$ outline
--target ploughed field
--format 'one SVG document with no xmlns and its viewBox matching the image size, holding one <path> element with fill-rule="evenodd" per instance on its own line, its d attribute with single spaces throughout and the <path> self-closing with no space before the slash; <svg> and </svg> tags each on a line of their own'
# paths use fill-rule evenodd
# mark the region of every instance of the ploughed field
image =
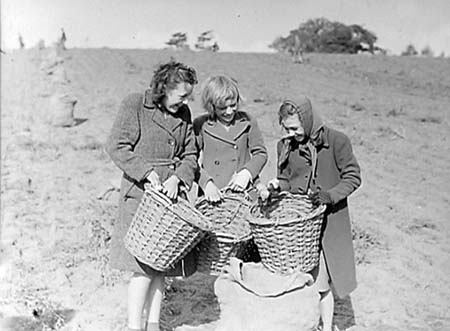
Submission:
<svg viewBox="0 0 450 331">
<path fill-rule="evenodd" d="M 104 49 L 73 49 L 63 52 L 63 66 L 70 81 L 65 87 L 78 101 L 75 108 L 76 127 L 56 128 L 49 125 L 49 100 L 55 88 L 52 77 L 41 69 L 49 51 L 30 50 L 1 55 L 1 166 L 2 250 L 0 270 L 0 326 L 9 324 L 11 330 L 122 330 L 126 319 L 126 285 L 130 274 L 108 269 L 108 254 L 110 233 L 117 211 L 118 192 L 115 188 L 121 175 L 104 151 L 103 146 L 120 102 L 128 93 L 145 89 L 157 64 L 167 61 L 171 56 L 196 68 L 201 82 L 210 75 L 224 73 L 237 79 L 246 102 L 244 108 L 259 120 L 269 152 L 269 161 L 262 176 L 265 182 L 275 175 L 275 146 L 280 133 L 276 112 L 282 99 L 306 93 L 328 125 L 344 132 L 349 136 L 362 169 L 363 186 L 349 198 L 356 252 L 358 288 L 349 298 L 337 301 L 336 320 L 341 329 L 358 330 L 447 330 L 450 326 L 450 288 L 448 280 L 450 269 L 450 224 L 448 220 L 450 213 L 450 59 L 352 55 L 308 55 L 308 62 L 300 65 L 281 54 L 250 54 L 155 50 L 118 50 Z M 219 309 L 213 290 L 214 278 L 198 274 L 186 280 L 168 279 L 161 323 L 167 331 L 183 324 L 198 325 L 219 319 Z M 197 85 L 191 107 L 194 116 L 201 114 L 200 89 Z"/>
</svg>

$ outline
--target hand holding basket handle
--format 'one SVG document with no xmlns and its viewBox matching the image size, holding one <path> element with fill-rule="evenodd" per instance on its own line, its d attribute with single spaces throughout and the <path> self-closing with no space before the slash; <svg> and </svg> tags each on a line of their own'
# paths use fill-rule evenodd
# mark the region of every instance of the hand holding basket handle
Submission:
<svg viewBox="0 0 450 331">
<path fill-rule="evenodd" d="M 174 201 L 178 196 L 180 180 L 176 175 L 170 176 L 165 182 L 161 184 L 159 176 L 153 169 L 147 177 L 147 182 L 143 184 L 146 191 L 153 189 L 161 192 Z"/>
<path fill-rule="evenodd" d="M 280 188 L 278 179 L 274 179 L 270 180 L 267 187 L 263 184 L 259 182 L 256 186 L 258 193 L 258 203 L 260 206 L 267 205 L 271 203 L 271 199 L 277 196 L 280 192 Z"/>
<path fill-rule="evenodd" d="M 163 187 L 162 192 L 167 195 L 170 199 L 174 200 L 176 199 L 178 195 L 180 179 L 175 175 L 171 175 L 163 184 Z"/>
<path fill-rule="evenodd" d="M 312 192 L 308 195 L 312 202 L 314 206 L 318 206 L 322 204 L 325 205 L 331 205 L 332 203 L 331 195 L 328 191 L 322 190 L 319 187 L 317 190 Z"/>
<path fill-rule="evenodd" d="M 145 190 L 154 189 L 155 189 L 161 192 L 162 188 L 161 182 L 159 176 L 156 172 L 157 171 L 152 170 L 148 176 L 146 178 L 147 182 L 144 185 Z"/>
<path fill-rule="evenodd" d="M 236 173 L 235 173 L 230 181 L 227 186 L 232 190 L 238 192 L 243 192 L 248 186 L 252 179 L 252 176 L 249 170 L 245 169 L 244 169 Z"/>
<path fill-rule="evenodd" d="M 205 188 L 204 192 L 205 196 L 206 199 L 211 202 L 218 202 L 223 199 L 223 197 L 220 191 L 217 187 L 213 181 L 214 180 L 209 180 L 206 185 Z"/>
</svg>

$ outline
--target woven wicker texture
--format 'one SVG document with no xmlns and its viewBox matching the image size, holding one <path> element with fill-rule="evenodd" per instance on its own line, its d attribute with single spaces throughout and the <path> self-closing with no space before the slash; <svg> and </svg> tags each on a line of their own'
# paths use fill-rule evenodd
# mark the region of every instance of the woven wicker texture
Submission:
<svg viewBox="0 0 450 331">
<path fill-rule="evenodd" d="M 124 239 L 124 244 L 128 251 L 140 261 L 159 271 L 165 271 L 171 268 L 191 250 L 201 239 L 209 228 L 208 220 L 186 200 L 179 198 L 175 204 L 170 199 L 162 193 L 152 189 L 145 191 L 128 231 Z"/>
<path fill-rule="evenodd" d="M 264 206 L 254 205 L 251 209 L 251 216 L 249 220 L 251 227 L 253 238 L 258 248 L 262 263 L 271 271 L 285 274 L 296 271 L 307 272 L 311 270 L 318 265 L 319 259 L 319 250 L 320 232 L 324 213 L 326 206 L 322 205 L 315 208 L 306 195 L 296 194 L 291 194 L 287 192 L 283 192 L 273 198 L 268 205 Z"/>
<path fill-rule="evenodd" d="M 239 193 L 224 189 L 222 192 L 223 200 L 218 203 L 210 203 L 203 197 L 198 200 L 196 207 L 205 217 L 211 221 L 211 231 L 199 242 L 198 247 L 197 270 L 201 272 L 216 275 L 220 274 L 229 263 L 230 258 L 236 256 L 237 252 L 240 252 L 246 243 L 251 237 L 251 231 L 250 226 L 247 220 L 249 213 L 251 204 L 250 199 L 246 193 Z"/>
</svg>

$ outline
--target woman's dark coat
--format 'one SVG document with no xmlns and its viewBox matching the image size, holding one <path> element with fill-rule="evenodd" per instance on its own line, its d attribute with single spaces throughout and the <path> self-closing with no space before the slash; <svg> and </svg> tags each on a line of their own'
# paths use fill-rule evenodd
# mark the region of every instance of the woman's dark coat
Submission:
<svg viewBox="0 0 450 331">
<path fill-rule="evenodd" d="M 123 244 L 123 239 L 135 213 L 143 193 L 145 179 L 153 169 L 157 172 L 162 183 L 173 174 L 178 176 L 188 191 L 191 187 L 198 166 L 196 152 L 195 139 L 193 131 L 190 111 L 187 106 L 183 106 L 176 114 L 172 115 L 157 108 L 151 101 L 149 90 L 143 95 L 138 93 L 129 95 L 123 100 L 106 145 L 106 149 L 112 160 L 123 172 L 120 191 L 119 216 L 114 225 L 111 247 L 110 262 L 112 267 L 119 269 L 140 272 L 144 271 L 136 262 L 135 258 L 128 253 Z M 195 271 L 195 263 L 189 254 L 183 264 L 185 268 L 184 272 L 189 275 Z M 173 275 L 181 275 L 182 271 L 179 263 L 176 269 L 167 274 Z M 144 268 L 147 273 L 153 273 L 148 268 Z"/>
</svg>

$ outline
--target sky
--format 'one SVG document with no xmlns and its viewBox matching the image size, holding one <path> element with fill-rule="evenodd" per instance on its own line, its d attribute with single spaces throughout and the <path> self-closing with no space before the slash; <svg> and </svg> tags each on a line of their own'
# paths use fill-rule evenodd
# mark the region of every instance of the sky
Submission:
<svg viewBox="0 0 450 331">
<path fill-rule="evenodd" d="M 69 0 L 1 0 L 1 49 L 19 48 L 18 35 L 22 35 L 26 47 L 34 46 L 42 38 L 48 46 L 58 39 L 63 26 L 67 36 L 66 47 L 154 48 L 163 48 L 172 34 L 179 31 L 187 33 L 189 43 L 192 47 L 200 33 L 211 29 L 222 51 L 243 52 L 270 52 L 268 46 L 277 36 L 287 36 L 290 30 L 297 29 L 300 24 L 311 18 L 323 17 L 346 24 L 358 24 L 375 33 L 378 38 L 377 45 L 388 50 L 393 54 L 400 54 L 411 42 L 419 51 L 427 45 L 438 55 L 445 51 L 446 56 L 450 56 L 450 0 L 247 0 Z"/>
</svg>

